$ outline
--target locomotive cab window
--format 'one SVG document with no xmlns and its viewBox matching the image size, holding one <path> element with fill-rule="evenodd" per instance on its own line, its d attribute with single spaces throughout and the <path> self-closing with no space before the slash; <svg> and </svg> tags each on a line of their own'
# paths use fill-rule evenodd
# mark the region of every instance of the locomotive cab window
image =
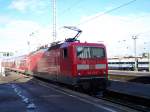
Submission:
<svg viewBox="0 0 150 112">
<path fill-rule="evenodd" d="M 68 57 L 68 52 L 67 48 L 64 48 L 63 51 L 63 56 L 64 58 Z"/>
<path fill-rule="evenodd" d="M 105 57 L 105 52 L 104 48 L 94 47 L 89 47 L 85 46 L 87 47 L 79 46 L 76 48 L 77 53 L 77 57 L 80 58 L 101 58 Z"/>
</svg>

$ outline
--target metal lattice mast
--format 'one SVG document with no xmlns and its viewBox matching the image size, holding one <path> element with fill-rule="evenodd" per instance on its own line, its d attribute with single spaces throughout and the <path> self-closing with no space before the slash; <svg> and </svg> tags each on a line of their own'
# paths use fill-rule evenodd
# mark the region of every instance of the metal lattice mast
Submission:
<svg viewBox="0 0 150 112">
<path fill-rule="evenodd" d="M 52 12 L 53 16 L 52 14 L 53 22 L 53 29 L 52 34 L 53 38 L 53 42 L 57 41 L 56 40 L 57 33 L 56 28 L 56 0 L 52 0 Z"/>
</svg>

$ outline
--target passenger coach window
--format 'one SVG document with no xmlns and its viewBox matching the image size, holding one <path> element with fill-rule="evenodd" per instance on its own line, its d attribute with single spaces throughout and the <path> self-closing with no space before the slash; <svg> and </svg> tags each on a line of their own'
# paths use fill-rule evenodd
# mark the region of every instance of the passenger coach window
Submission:
<svg viewBox="0 0 150 112">
<path fill-rule="evenodd" d="M 68 57 L 68 52 L 67 48 L 64 48 L 63 53 L 64 58 Z"/>
</svg>

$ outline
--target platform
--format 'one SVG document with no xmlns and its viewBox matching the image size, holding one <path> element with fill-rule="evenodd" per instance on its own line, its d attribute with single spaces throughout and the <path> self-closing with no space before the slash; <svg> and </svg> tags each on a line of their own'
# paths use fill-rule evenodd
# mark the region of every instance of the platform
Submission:
<svg viewBox="0 0 150 112">
<path fill-rule="evenodd" d="M 109 70 L 109 79 L 112 80 L 126 82 L 133 82 L 145 84 L 150 84 L 150 72 L 146 72 L 132 71 L 125 71 L 113 70 Z"/>
<path fill-rule="evenodd" d="M 113 81 L 111 81 L 111 86 L 107 88 L 109 89 L 107 90 L 113 91 L 119 93 L 125 94 L 133 96 L 135 96 L 148 99 L 150 100 L 150 84 L 143 84 L 139 83 L 127 82 Z"/>
<path fill-rule="evenodd" d="M 109 74 L 116 75 L 121 75 L 132 76 L 136 77 L 145 76 L 150 77 L 150 72 L 148 72 L 142 71 L 144 72 L 140 71 L 130 71 L 116 70 L 109 70 Z"/>
</svg>

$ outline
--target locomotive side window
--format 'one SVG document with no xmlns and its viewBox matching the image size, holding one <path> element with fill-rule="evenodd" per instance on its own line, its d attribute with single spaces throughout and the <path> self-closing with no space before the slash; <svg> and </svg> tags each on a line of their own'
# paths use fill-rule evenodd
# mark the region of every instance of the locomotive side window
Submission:
<svg viewBox="0 0 150 112">
<path fill-rule="evenodd" d="M 68 52 L 67 48 L 64 48 L 63 53 L 64 58 L 68 57 Z"/>
<path fill-rule="evenodd" d="M 77 57 L 80 58 L 100 58 L 105 57 L 105 50 L 103 48 L 93 47 L 85 47 L 79 46 L 76 48 L 77 52 Z"/>
</svg>

